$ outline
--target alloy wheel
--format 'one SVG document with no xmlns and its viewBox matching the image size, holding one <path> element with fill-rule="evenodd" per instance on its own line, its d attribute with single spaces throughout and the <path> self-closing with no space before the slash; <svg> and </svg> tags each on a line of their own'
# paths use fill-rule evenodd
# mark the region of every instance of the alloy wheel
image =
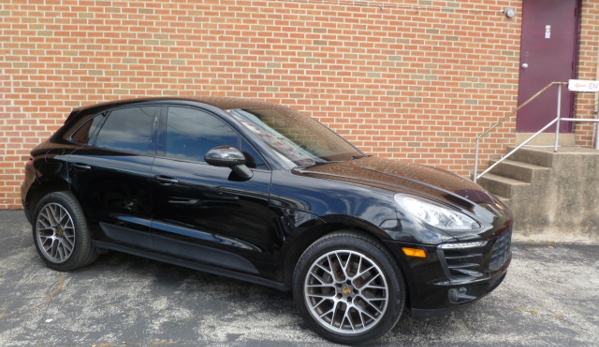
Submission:
<svg viewBox="0 0 599 347">
<path fill-rule="evenodd" d="M 49 203 L 43 207 L 38 215 L 35 228 L 37 241 L 40 249 L 45 258 L 54 263 L 62 263 L 68 260 L 73 253 L 75 246 L 75 225 L 73 219 L 65 207 L 57 203 Z"/>
<path fill-rule="evenodd" d="M 389 303 L 389 287 L 384 273 L 381 269 L 372 259 L 356 251 L 344 250 L 335 250 L 322 255 L 311 265 L 304 282 L 304 291 L 305 301 L 310 313 L 318 324 L 332 332 L 345 335 L 351 335 L 363 333 L 375 327 L 383 317 Z"/>
</svg>

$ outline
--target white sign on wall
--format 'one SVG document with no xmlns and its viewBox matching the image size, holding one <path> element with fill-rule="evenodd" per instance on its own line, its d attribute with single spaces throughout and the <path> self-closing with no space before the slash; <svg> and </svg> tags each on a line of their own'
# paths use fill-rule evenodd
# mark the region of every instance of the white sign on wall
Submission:
<svg viewBox="0 0 599 347">
<path fill-rule="evenodd" d="M 580 80 L 570 79 L 568 84 L 568 88 L 570 91 L 581 92 L 599 92 L 599 81 L 585 80 Z"/>
</svg>

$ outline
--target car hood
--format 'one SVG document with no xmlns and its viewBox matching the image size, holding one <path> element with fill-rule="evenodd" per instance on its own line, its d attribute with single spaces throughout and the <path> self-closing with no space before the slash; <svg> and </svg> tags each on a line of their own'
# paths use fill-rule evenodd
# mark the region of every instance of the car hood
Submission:
<svg viewBox="0 0 599 347">
<path fill-rule="evenodd" d="M 326 179 L 340 180 L 387 190 L 398 193 L 406 193 L 423 196 L 437 200 L 460 205 L 464 209 L 470 210 L 473 205 L 502 204 L 477 184 L 469 180 L 444 170 L 409 162 L 372 157 L 358 159 L 342 162 L 319 165 L 299 170 L 299 174 Z"/>
</svg>

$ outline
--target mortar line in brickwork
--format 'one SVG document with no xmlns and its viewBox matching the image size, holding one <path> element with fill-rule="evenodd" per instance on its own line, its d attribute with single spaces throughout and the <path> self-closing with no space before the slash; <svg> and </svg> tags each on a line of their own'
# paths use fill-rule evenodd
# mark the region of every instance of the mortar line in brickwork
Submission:
<svg viewBox="0 0 599 347">
<path fill-rule="evenodd" d="M 363 1 L 344 1 L 322 0 L 281 0 L 276 2 L 301 3 L 316 5 L 331 5 L 351 7 L 369 7 L 378 8 L 381 10 L 399 10 L 421 12 L 419 11 L 428 12 L 441 12 L 445 11 L 475 13 L 496 13 L 502 15 L 504 14 L 504 9 L 499 10 L 471 9 L 448 7 L 433 6 L 407 5 L 398 4 L 385 2 L 386 3 Z"/>
</svg>

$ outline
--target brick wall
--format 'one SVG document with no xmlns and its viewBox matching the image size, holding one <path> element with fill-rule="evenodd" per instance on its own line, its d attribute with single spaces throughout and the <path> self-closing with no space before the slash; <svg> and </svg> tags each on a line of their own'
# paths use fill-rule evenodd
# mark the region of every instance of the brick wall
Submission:
<svg viewBox="0 0 599 347">
<path fill-rule="evenodd" d="M 57 129 L 73 107 L 107 100 L 156 95 L 221 95 L 256 98 L 289 105 L 310 114 L 339 132 L 368 153 L 442 167 L 469 177 L 474 169 L 474 137 L 517 106 L 520 25 L 520 15 L 508 20 L 500 11 L 510 7 L 521 13 L 521 1 L 493 0 L 420 1 L 416 0 L 355 2 L 330 0 L 276 1 L 110 1 L 38 0 L 5 2 L 0 5 L 0 94 L 0 208 L 19 207 L 19 190 L 24 162 L 30 149 Z M 513 139 L 515 123 L 507 122 L 493 138 L 484 140 L 481 163 L 497 157 Z M 584 45 L 596 55 L 597 27 L 583 34 Z M 596 58 L 581 56 L 581 71 L 591 75 L 596 66 Z M 586 14 L 597 17 L 597 4 L 585 7 Z M 590 141 L 588 131 L 580 135 L 582 142 Z"/>
<path fill-rule="evenodd" d="M 578 75 L 577 79 L 590 80 L 599 80 L 599 2 L 595 1 L 583 1 L 581 11 L 582 25 L 581 23 Z M 576 93 L 576 100 L 575 117 L 584 119 L 597 118 L 597 94 L 591 93 Z M 596 125 L 589 123 L 575 123 L 576 141 L 577 145 L 594 148 Z"/>
</svg>

